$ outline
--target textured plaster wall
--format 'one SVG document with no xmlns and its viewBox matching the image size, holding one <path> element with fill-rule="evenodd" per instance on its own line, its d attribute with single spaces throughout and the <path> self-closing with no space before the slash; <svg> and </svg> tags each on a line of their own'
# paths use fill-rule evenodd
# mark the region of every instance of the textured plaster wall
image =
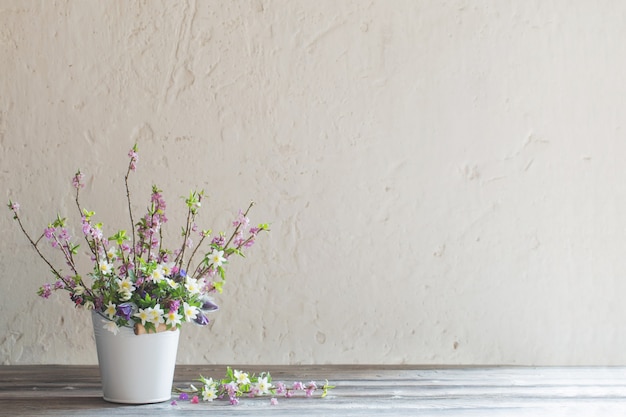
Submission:
<svg viewBox="0 0 626 417">
<path fill-rule="evenodd" d="M 123 183 L 127 151 L 136 141 L 140 149 L 139 171 L 130 180 L 137 209 L 144 207 L 153 181 L 165 191 L 174 235 L 182 221 L 181 196 L 198 186 L 209 195 L 200 219 L 204 228 L 224 229 L 239 208 L 255 199 L 253 222 L 268 221 L 272 229 L 242 262 L 234 262 L 212 329 L 184 328 L 177 362 L 190 363 L 626 364 L 626 303 L 626 191 L 624 170 L 626 103 L 626 3 L 619 1 L 408 1 L 391 0 L 355 1 L 52 1 L 0 0 L 0 188 L 3 198 L 19 201 L 31 233 L 38 233 L 56 214 L 75 215 L 69 178 L 79 167 L 88 177 L 83 200 L 110 229 L 127 228 Z M 61 292 L 45 302 L 34 294 L 49 277 L 6 210 L 0 218 L 0 364 L 97 362 L 88 314 L 74 309 Z"/>
</svg>

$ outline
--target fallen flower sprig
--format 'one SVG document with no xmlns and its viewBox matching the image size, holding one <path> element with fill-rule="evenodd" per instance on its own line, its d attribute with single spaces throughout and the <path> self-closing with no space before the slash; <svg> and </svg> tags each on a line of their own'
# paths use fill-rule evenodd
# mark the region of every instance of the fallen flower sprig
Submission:
<svg viewBox="0 0 626 417">
<path fill-rule="evenodd" d="M 270 403 L 275 406 L 278 402 L 277 396 L 288 398 L 295 396 L 299 392 L 303 392 L 305 397 L 313 397 L 316 391 L 321 390 L 320 398 L 326 397 L 329 390 L 336 387 L 329 385 L 328 379 L 322 384 L 312 381 L 307 383 L 299 382 L 294 382 L 289 386 L 283 382 L 273 383 L 272 378 L 269 372 L 262 372 L 258 376 L 228 367 L 226 375 L 222 380 L 215 380 L 201 376 L 197 381 L 201 383 L 201 389 L 192 384 L 186 389 L 179 388 L 175 390 L 179 395 L 178 400 L 189 400 L 193 403 L 198 403 L 200 396 L 203 401 L 228 400 L 232 406 L 239 404 L 239 398 L 246 396 L 251 398 L 261 396 L 271 396 Z M 173 400 L 172 405 L 178 404 Z"/>
</svg>

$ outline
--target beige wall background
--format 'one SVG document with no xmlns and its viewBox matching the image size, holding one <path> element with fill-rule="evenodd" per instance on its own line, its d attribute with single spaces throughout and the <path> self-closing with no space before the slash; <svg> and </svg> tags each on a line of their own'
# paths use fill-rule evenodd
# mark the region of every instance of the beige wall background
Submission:
<svg viewBox="0 0 626 417">
<path fill-rule="evenodd" d="M 272 233 L 263 237 L 245 261 L 234 262 L 211 328 L 184 327 L 178 363 L 273 364 L 344 363 L 487 364 L 625 364 L 626 191 L 624 170 L 626 103 L 626 3 L 619 1 L 425 1 L 413 0 L 331 1 L 48 1 L 0 0 L 0 183 L 4 199 L 18 201 L 31 233 L 39 233 L 57 215 L 75 216 L 70 176 L 79 168 L 88 176 L 82 200 L 112 230 L 127 228 L 123 182 L 127 151 L 136 141 L 140 149 L 139 170 L 130 182 L 138 211 L 146 205 L 152 183 L 158 184 L 167 198 L 172 236 L 182 223 L 182 199 L 193 188 L 204 188 L 208 196 L 200 218 L 203 227 L 222 230 L 251 199 L 257 201 L 252 220 L 271 223 Z M 61 292 L 46 301 L 35 296 L 38 286 L 51 280 L 6 210 L 0 218 L 0 364 L 97 363 L 89 315 L 74 309 Z"/>
</svg>

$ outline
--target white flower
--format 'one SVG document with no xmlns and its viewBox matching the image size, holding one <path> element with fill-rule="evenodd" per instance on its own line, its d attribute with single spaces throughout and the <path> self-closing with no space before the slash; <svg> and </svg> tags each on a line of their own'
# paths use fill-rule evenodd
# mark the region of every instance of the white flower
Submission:
<svg viewBox="0 0 626 417">
<path fill-rule="evenodd" d="M 111 262 L 116 260 L 118 256 L 118 251 L 116 247 L 115 246 L 111 246 L 107 252 L 106 255 L 108 260 L 111 261 Z"/>
<path fill-rule="evenodd" d="M 173 289 L 177 289 L 179 286 L 179 284 L 173 280 L 169 278 L 166 278 L 166 281 L 171 288 Z"/>
<path fill-rule="evenodd" d="M 173 268 L 175 267 L 175 262 L 168 262 L 160 265 L 162 273 L 166 276 L 171 276 Z"/>
<path fill-rule="evenodd" d="M 166 324 L 172 327 L 174 327 L 180 324 L 181 324 L 181 322 L 182 316 L 175 311 L 167 311 L 169 312 L 165 315 L 166 317 Z"/>
<path fill-rule="evenodd" d="M 104 275 L 110 275 L 113 269 L 113 265 L 111 263 L 107 262 L 108 261 L 104 259 L 99 262 L 99 268 L 100 272 Z"/>
<path fill-rule="evenodd" d="M 116 305 L 111 302 L 109 302 L 105 311 L 103 312 L 110 318 L 108 319 L 113 319 L 114 316 L 115 318 L 116 312 Z"/>
<path fill-rule="evenodd" d="M 227 261 L 226 260 L 223 256 L 224 254 L 224 250 L 220 251 L 216 249 L 213 249 L 212 253 L 208 256 L 209 263 L 214 264 L 212 265 L 216 268 L 222 266 L 222 264 Z"/>
<path fill-rule="evenodd" d="M 200 381 L 205 385 L 210 385 L 208 386 L 214 385 L 214 383 L 213 378 L 207 378 L 200 376 Z"/>
<path fill-rule="evenodd" d="M 200 293 L 200 288 L 197 280 L 188 276 L 187 275 L 185 287 L 189 292 L 192 295 Z"/>
<path fill-rule="evenodd" d="M 152 272 L 150 275 L 150 279 L 156 283 L 161 282 L 164 278 L 163 270 L 161 266 L 159 264 Z"/>
<path fill-rule="evenodd" d="M 183 302 L 183 309 L 185 320 L 185 321 L 189 322 L 197 317 L 198 308 L 194 306 L 190 306 L 187 302 Z"/>
<path fill-rule="evenodd" d="M 241 371 L 235 370 L 234 372 L 234 376 L 237 383 L 237 384 L 242 385 L 248 384 L 250 383 L 249 374 Z"/>
<path fill-rule="evenodd" d="M 76 285 L 73 290 L 74 294 L 78 296 L 83 295 L 85 291 L 85 289 L 83 286 L 77 285 Z"/>
<path fill-rule="evenodd" d="M 131 280 L 128 276 L 123 278 L 118 278 L 117 277 L 116 282 L 118 286 L 118 293 L 122 294 L 125 293 L 132 293 L 135 289 Z"/>
<path fill-rule="evenodd" d="M 138 317 L 141 321 L 142 325 L 145 325 L 147 321 L 150 321 L 150 309 L 142 309 L 140 308 L 138 312 L 133 315 L 134 317 Z"/>
<path fill-rule="evenodd" d="M 104 323 L 103 328 L 111 332 L 115 335 L 119 332 L 119 328 L 115 322 L 107 320 L 103 320 Z"/>
<path fill-rule="evenodd" d="M 130 300 L 132 296 L 132 292 L 130 291 L 117 291 L 119 292 L 120 300 L 122 301 L 126 301 Z"/>
<path fill-rule="evenodd" d="M 159 304 L 155 304 L 157 305 L 153 308 L 149 308 L 148 310 L 149 317 L 149 321 L 155 325 L 156 326 L 161 323 L 164 323 L 163 313 L 164 313 L 163 309 L 161 309 Z"/>
<path fill-rule="evenodd" d="M 203 400 L 206 401 L 213 401 L 216 397 L 217 399 L 217 391 L 215 386 L 213 385 L 204 385 L 202 392 Z"/>
<path fill-rule="evenodd" d="M 266 377 L 259 377 L 255 386 L 258 391 L 259 394 L 264 394 L 268 393 L 270 388 L 270 384 L 268 382 L 268 378 Z"/>
</svg>

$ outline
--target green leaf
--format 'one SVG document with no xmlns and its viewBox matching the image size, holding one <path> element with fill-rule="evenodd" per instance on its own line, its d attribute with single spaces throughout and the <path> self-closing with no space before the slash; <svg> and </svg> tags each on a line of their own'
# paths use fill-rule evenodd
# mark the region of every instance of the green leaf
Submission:
<svg viewBox="0 0 626 417">
<path fill-rule="evenodd" d="M 95 215 L 95 212 L 93 211 L 89 211 L 85 209 L 83 209 L 83 214 L 85 217 L 87 221 L 89 221 L 91 217 Z"/>
<path fill-rule="evenodd" d="M 59 214 L 57 214 L 57 216 L 56 220 L 51 224 L 55 227 L 64 227 L 66 223 L 67 218 L 61 218 Z"/>
<path fill-rule="evenodd" d="M 125 240 L 128 240 L 126 236 L 126 230 L 119 230 L 116 234 L 108 238 L 109 241 L 116 241 L 117 245 L 122 245 Z"/>
</svg>

